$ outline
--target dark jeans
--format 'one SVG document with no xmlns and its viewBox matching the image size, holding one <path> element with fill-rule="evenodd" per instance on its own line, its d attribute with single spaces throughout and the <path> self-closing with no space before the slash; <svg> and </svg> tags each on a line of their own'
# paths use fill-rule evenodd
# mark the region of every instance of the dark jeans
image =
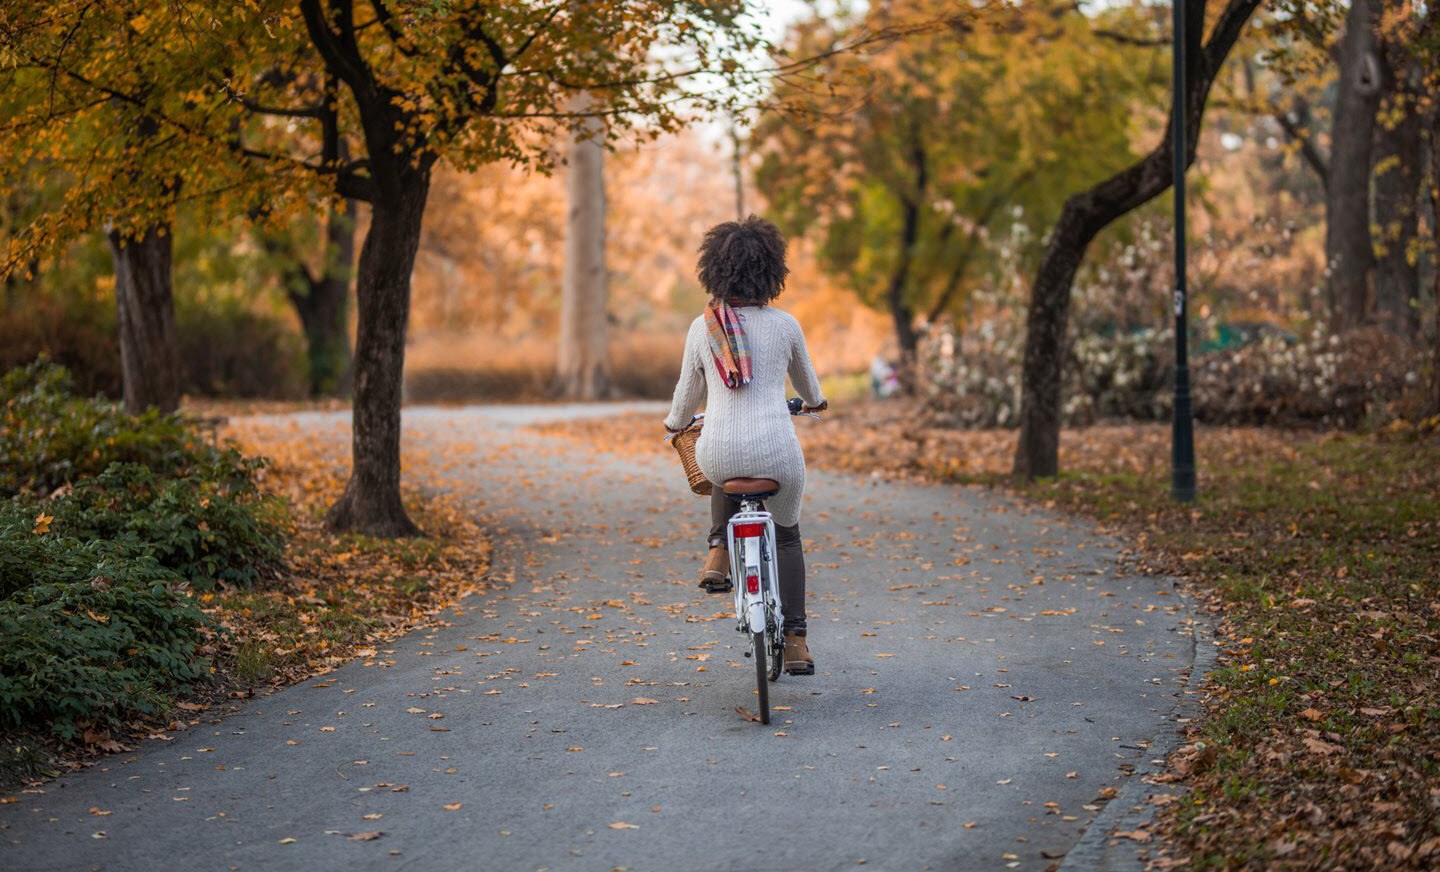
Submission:
<svg viewBox="0 0 1440 872">
<path fill-rule="evenodd" d="M 781 609 L 784 616 L 784 632 L 802 636 L 806 635 L 805 593 L 806 589 L 805 566 L 801 536 L 798 524 L 790 527 L 775 524 L 780 582 Z M 709 536 L 710 546 L 725 547 L 728 520 L 739 510 L 738 504 L 730 499 L 717 487 L 711 494 L 711 515 L 712 525 Z"/>
</svg>

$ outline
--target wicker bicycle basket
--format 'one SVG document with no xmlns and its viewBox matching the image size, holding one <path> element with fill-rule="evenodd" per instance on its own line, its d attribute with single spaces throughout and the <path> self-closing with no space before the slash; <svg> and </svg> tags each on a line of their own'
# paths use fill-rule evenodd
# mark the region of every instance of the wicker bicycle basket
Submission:
<svg viewBox="0 0 1440 872">
<path fill-rule="evenodd" d="M 671 441 L 681 460 L 691 490 L 698 495 L 710 495 L 712 491 L 712 484 L 701 471 L 696 456 L 696 444 L 703 425 L 697 422 L 685 430 L 674 436 Z"/>
</svg>

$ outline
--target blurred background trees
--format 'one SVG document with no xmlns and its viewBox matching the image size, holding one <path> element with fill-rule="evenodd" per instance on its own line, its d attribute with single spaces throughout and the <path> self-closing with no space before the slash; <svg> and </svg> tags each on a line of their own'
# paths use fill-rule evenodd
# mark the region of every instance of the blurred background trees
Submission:
<svg viewBox="0 0 1440 872">
<path fill-rule="evenodd" d="M 1091 18 L 1070 3 L 1003 6 L 978 19 L 959 19 L 869 53 L 838 53 L 815 73 L 779 79 L 770 110 L 760 118 L 755 139 L 763 157 L 756 178 L 787 231 L 817 234 L 825 268 L 843 279 L 860 300 L 890 315 L 903 372 L 913 367 L 922 326 L 947 315 L 964 319 L 971 293 L 982 281 L 1016 265 L 995 258 L 995 231 L 1018 217 L 1037 227 L 1053 222 L 1065 197 L 1084 181 L 1113 172 L 1132 160 L 1129 125 L 1135 107 L 1160 89 L 1159 65 L 1126 41 L 1106 37 L 1154 16 L 1153 10 L 1120 7 Z M 797 56 L 822 54 L 849 40 L 857 29 L 880 30 L 896 16 L 939 17 L 949 4 L 922 1 L 876 5 L 854 20 L 808 19 L 793 27 L 786 50 Z M 1028 262 L 1036 252 L 1031 243 L 1020 263 Z"/>
</svg>

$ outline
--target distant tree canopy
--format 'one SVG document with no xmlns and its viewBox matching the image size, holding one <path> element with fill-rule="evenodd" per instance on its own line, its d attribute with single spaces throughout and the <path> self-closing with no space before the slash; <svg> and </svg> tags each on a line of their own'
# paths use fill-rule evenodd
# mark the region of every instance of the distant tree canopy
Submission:
<svg viewBox="0 0 1440 872">
<path fill-rule="evenodd" d="M 1118 7 L 1090 16 L 1070 2 L 996 6 L 865 54 L 838 54 L 824 64 L 822 84 L 809 77 L 786 77 L 777 82 L 775 107 L 761 118 L 754 135 L 763 159 L 758 171 L 758 187 L 770 197 L 771 211 L 788 231 L 817 233 L 827 268 L 846 279 L 864 302 L 891 314 L 902 356 L 912 358 L 916 343 L 915 319 L 962 313 L 969 291 L 996 266 L 993 242 L 997 231 L 1017 220 L 1038 228 L 1054 221 L 1066 194 L 1132 162 L 1131 133 L 1137 110 L 1158 104 L 1157 58 L 1116 37 L 1155 12 L 1138 7 Z M 832 22 L 817 16 L 795 27 L 787 50 L 812 56 L 853 38 L 854 31 L 882 28 L 896 16 L 936 18 L 944 4 L 914 0 L 875 7 L 859 17 Z"/>
</svg>

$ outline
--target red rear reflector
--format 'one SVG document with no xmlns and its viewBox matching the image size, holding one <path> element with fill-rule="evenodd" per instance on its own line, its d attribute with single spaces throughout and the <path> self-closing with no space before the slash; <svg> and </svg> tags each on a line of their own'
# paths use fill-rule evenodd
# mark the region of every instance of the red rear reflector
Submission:
<svg viewBox="0 0 1440 872">
<path fill-rule="evenodd" d="M 762 523 L 745 523 L 734 525 L 734 534 L 735 538 L 751 538 L 763 535 L 765 525 Z"/>
<path fill-rule="evenodd" d="M 752 594 L 759 594 L 759 579 L 757 575 L 748 575 L 746 578 L 746 585 L 747 593 Z"/>
</svg>

